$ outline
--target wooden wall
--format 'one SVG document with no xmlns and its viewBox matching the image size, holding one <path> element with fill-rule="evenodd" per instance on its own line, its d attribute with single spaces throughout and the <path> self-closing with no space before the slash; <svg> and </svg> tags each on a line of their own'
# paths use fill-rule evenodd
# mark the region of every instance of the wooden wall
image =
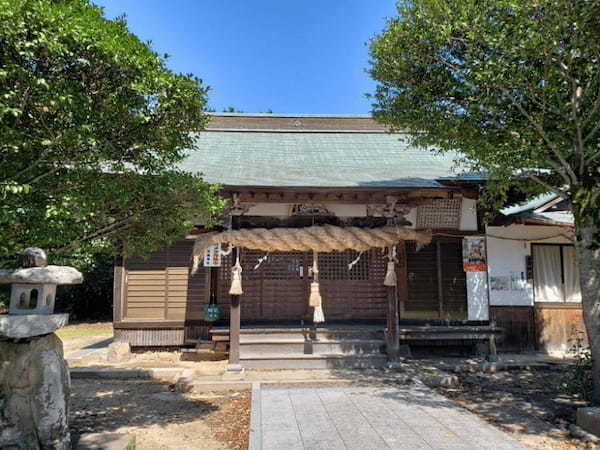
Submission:
<svg viewBox="0 0 600 450">
<path fill-rule="evenodd" d="M 499 349 L 503 351 L 526 351 L 537 350 L 549 353 L 563 353 L 569 351 L 578 337 L 585 343 L 585 327 L 583 323 L 581 305 L 577 303 L 545 303 L 537 302 L 535 307 L 517 306 L 490 306 L 490 320 L 495 321 L 496 325 L 504 329 L 504 338 L 499 344 Z"/>
<path fill-rule="evenodd" d="M 467 319 L 467 298 L 466 275 L 463 269 L 462 250 L 462 239 L 447 240 L 439 239 L 417 251 L 415 243 L 408 243 L 406 247 L 407 275 L 407 288 L 408 292 L 406 301 L 401 303 L 401 317 L 409 319 L 431 319 L 435 318 L 444 319 L 463 320 Z"/>
<path fill-rule="evenodd" d="M 125 261 L 126 282 L 124 307 L 122 313 L 122 320 L 143 319 L 173 321 L 202 320 L 202 305 L 208 302 L 208 270 L 202 267 L 195 275 L 190 273 L 190 259 L 193 242 L 183 240 L 175 243 L 169 247 L 153 253 L 146 259 L 134 259 Z"/>
<path fill-rule="evenodd" d="M 490 306 L 490 320 L 495 322 L 498 327 L 503 328 L 504 332 L 503 337 L 498 343 L 499 350 L 503 351 L 518 352 L 535 350 L 536 345 L 534 319 L 534 311 L 532 307 L 522 306 Z"/>
<path fill-rule="evenodd" d="M 536 303 L 535 310 L 535 320 L 537 339 L 537 345 L 539 349 L 549 352 L 565 352 L 571 350 L 577 338 L 581 339 L 585 342 L 586 338 L 581 306 L 579 303 Z"/>
<path fill-rule="evenodd" d="M 146 259 L 136 258 L 126 260 L 115 267 L 114 315 L 115 337 L 126 340 L 134 345 L 182 345 L 187 338 L 200 337 L 208 337 L 209 324 L 202 322 L 203 305 L 208 303 L 209 295 L 209 271 L 202 266 L 196 274 L 190 274 L 190 260 L 193 241 L 181 240 L 166 248 L 152 253 Z"/>
</svg>

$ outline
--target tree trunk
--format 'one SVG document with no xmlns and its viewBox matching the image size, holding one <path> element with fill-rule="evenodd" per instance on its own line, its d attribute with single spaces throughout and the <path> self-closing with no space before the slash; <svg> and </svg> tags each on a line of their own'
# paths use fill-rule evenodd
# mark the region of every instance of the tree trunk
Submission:
<svg viewBox="0 0 600 450">
<path fill-rule="evenodd" d="M 588 226 L 579 228 L 577 239 L 577 248 L 582 298 L 583 317 L 586 329 L 592 357 L 592 371 L 593 387 L 592 402 L 596 405 L 600 405 L 600 250 L 594 250 L 592 246 L 594 238 L 597 228 L 593 226 Z"/>
</svg>

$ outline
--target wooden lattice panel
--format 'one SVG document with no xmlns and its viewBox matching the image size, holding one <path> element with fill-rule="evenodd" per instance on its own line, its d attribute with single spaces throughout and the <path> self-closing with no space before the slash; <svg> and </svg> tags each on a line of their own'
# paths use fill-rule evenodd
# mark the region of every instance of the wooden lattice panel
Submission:
<svg viewBox="0 0 600 450">
<path fill-rule="evenodd" d="M 262 251 L 255 250 L 241 249 L 240 263 L 243 270 L 242 274 L 243 280 L 256 280 L 260 279 L 271 280 L 297 280 L 306 275 L 304 268 L 304 252 L 273 252 L 269 253 Z M 222 265 L 219 271 L 219 278 L 222 280 L 230 280 L 232 260 L 232 254 L 223 256 Z M 265 258 L 261 263 L 261 258 Z M 258 264 L 259 268 L 255 268 Z"/>
<path fill-rule="evenodd" d="M 364 252 L 357 263 L 349 270 L 348 265 L 358 258 L 359 252 L 352 250 L 347 250 L 341 252 L 319 253 L 319 259 L 318 264 L 320 280 L 370 280 L 369 264 L 371 252 Z"/>
<path fill-rule="evenodd" d="M 273 252 L 268 254 L 258 270 L 262 272 L 263 279 L 268 280 L 299 280 L 305 275 L 304 266 L 304 256 L 303 252 Z"/>
<path fill-rule="evenodd" d="M 298 322 L 312 319 L 312 309 L 308 307 L 309 286 L 312 279 L 308 274 L 308 270 L 312 265 L 313 252 L 271 252 L 258 269 L 254 269 L 260 258 L 264 257 L 267 252 L 242 249 L 240 261 L 244 271 L 242 284 L 244 293 L 241 299 L 242 322 L 249 323 L 261 321 L 285 321 Z M 358 257 L 358 252 L 352 251 L 319 253 L 319 279 L 324 308 L 327 320 L 384 319 L 387 306 L 387 290 L 383 283 L 386 270 L 386 261 L 380 248 L 362 253 L 360 260 L 350 271 L 347 265 Z M 219 304 L 227 308 L 229 297 L 231 255 L 223 257 L 223 265 L 219 271 Z"/>
<path fill-rule="evenodd" d="M 435 199 L 426 204 L 418 206 L 417 211 L 417 229 L 458 229 L 460 224 L 461 210 L 462 199 L 459 198 L 455 199 Z"/>
</svg>

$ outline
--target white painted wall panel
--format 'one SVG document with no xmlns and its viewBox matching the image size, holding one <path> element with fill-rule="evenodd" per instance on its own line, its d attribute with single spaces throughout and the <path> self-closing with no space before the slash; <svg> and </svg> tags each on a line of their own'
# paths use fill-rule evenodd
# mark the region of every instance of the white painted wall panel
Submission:
<svg viewBox="0 0 600 450">
<path fill-rule="evenodd" d="M 363 204 L 325 204 L 326 208 L 333 213 L 338 217 L 365 217 L 367 214 L 367 206 Z"/>
<path fill-rule="evenodd" d="M 292 205 L 284 203 L 255 203 L 249 210 L 245 215 L 258 216 L 266 216 L 285 217 L 289 216 L 291 209 Z"/>
<path fill-rule="evenodd" d="M 497 276 L 510 276 L 514 273 L 526 277 L 526 256 L 530 255 L 531 249 L 531 243 L 568 243 L 572 241 L 560 235 L 568 233 L 565 228 L 544 226 L 518 225 L 514 224 L 506 227 L 487 227 L 488 272 L 490 277 Z M 524 281 L 522 290 L 510 290 L 504 291 L 490 290 L 490 306 L 532 306 L 534 301 L 532 285 Z M 506 239 L 506 238 L 521 239 L 527 239 L 528 241 Z"/>
<path fill-rule="evenodd" d="M 460 222 L 459 229 L 463 231 L 477 231 L 477 215 L 476 200 L 472 199 L 464 198 L 463 197 L 461 207 L 461 217 Z"/>
<path fill-rule="evenodd" d="M 488 290 L 487 277 L 486 272 L 466 272 L 468 312 L 468 320 L 489 320 Z"/>
</svg>

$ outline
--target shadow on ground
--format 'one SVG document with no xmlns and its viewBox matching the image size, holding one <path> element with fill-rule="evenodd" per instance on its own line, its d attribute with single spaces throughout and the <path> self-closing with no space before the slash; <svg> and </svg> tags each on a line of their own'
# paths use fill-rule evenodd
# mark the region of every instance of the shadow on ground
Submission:
<svg viewBox="0 0 600 450">
<path fill-rule="evenodd" d="M 398 387 L 397 391 L 383 393 L 384 396 L 391 396 L 418 407 L 425 406 L 444 408 L 457 404 L 504 430 L 514 434 L 527 445 L 538 449 L 563 448 L 587 448 L 585 443 L 571 437 L 569 431 L 569 425 L 575 423 L 576 409 L 587 404 L 574 396 L 561 393 L 561 365 L 548 365 L 544 367 L 519 367 L 509 370 L 494 372 L 477 371 L 457 373 L 458 383 L 447 387 L 438 387 L 433 389 L 444 396 L 431 395 L 431 390 L 424 386 L 417 390 L 419 396 L 410 395 L 401 387 L 427 381 L 427 377 L 446 373 L 457 364 L 464 363 L 463 359 L 458 358 L 454 363 L 448 357 L 442 360 L 407 360 L 396 369 L 331 370 L 332 375 L 340 381 L 359 384 L 390 386 Z"/>
<path fill-rule="evenodd" d="M 137 380 L 101 380 L 87 379 L 83 380 L 75 379 L 72 383 L 70 419 L 71 428 L 74 433 L 99 432 L 112 432 L 122 427 L 143 427 L 156 424 L 163 425 L 187 423 L 197 420 L 219 408 L 212 402 L 198 399 L 191 399 L 175 391 L 172 384 L 157 381 Z"/>
</svg>

